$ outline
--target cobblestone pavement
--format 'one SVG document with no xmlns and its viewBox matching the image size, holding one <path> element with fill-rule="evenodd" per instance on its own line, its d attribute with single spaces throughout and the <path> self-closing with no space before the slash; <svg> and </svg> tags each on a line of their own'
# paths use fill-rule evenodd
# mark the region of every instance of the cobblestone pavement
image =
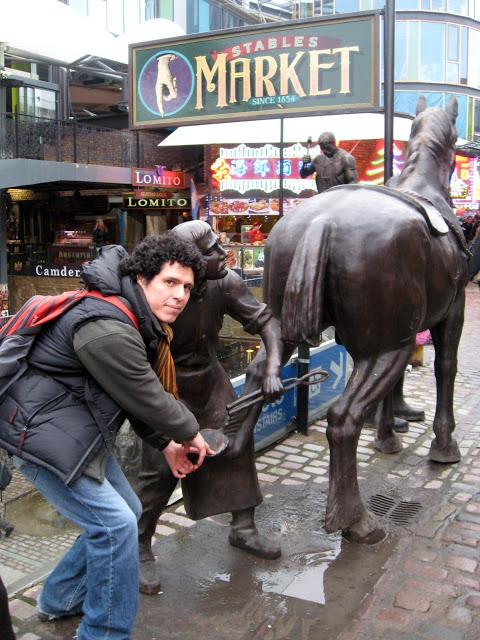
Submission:
<svg viewBox="0 0 480 640">
<path fill-rule="evenodd" d="M 180 502 L 172 506 L 162 517 L 157 527 L 154 550 L 162 559 L 165 574 L 161 596 L 142 596 L 133 640 L 178 639 L 193 640 L 479 640 L 480 636 L 480 456 L 480 397 L 478 393 L 480 346 L 476 338 L 480 327 L 480 288 L 469 284 L 465 326 L 460 349 L 455 401 L 457 425 L 456 436 L 463 458 L 458 465 L 431 464 L 428 459 L 435 400 L 432 347 L 426 346 L 424 364 L 406 376 L 406 399 L 426 409 L 425 423 L 411 423 L 409 433 L 402 435 L 403 451 L 389 457 L 373 450 L 374 431 L 364 428 L 358 448 L 359 482 L 364 499 L 381 518 L 388 533 L 386 540 L 370 548 L 345 542 L 339 534 L 326 535 L 322 527 L 328 472 L 328 450 L 324 420 L 312 425 L 308 438 L 296 433 L 257 457 L 257 466 L 266 502 L 257 510 L 257 524 L 281 539 L 284 555 L 274 563 L 256 559 L 227 545 L 228 516 L 220 516 L 196 523 L 188 519 Z M 34 605 L 41 585 L 32 578 L 33 585 L 12 595 L 10 605 L 19 640 L 65 640 L 72 637 L 78 619 L 47 624 L 36 621 Z M 38 571 L 39 556 L 23 550 L 32 537 L 15 534 L 0 543 L 1 572 L 10 558 L 10 568 L 24 571 L 27 580 L 29 564 Z M 70 532 L 45 538 L 45 547 L 67 547 L 76 533 Z"/>
</svg>

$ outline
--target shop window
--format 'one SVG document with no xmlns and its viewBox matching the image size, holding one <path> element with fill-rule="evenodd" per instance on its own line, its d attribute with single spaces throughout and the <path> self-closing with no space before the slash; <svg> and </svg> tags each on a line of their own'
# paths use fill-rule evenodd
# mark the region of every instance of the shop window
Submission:
<svg viewBox="0 0 480 640">
<path fill-rule="evenodd" d="M 440 82 L 444 81 L 445 41 L 445 25 L 440 23 L 428 22 L 424 21 L 420 25 L 420 69 L 419 80 L 429 82 Z M 436 47 L 432 47 L 432 43 L 436 43 Z"/>
</svg>

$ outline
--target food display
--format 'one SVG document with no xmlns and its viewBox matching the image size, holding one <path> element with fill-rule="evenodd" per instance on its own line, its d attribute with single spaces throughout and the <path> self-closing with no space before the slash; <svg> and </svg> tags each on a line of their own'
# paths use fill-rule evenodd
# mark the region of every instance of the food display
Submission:
<svg viewBox="0 0 480 640">
<path fill-rule="evenodd" d="M 226 264 L 227 268 L 232 269 L 236 268 L 238 266 L 237 261 L 237 251 L 233 249 L 228 249 L 227 251 L 226 260 Z"/>
<path fill-rule="evenodd" d="M 210 204 L 210 211 L 212 214 L 221 215 L 227 215 L 228 213 L 228 204 L 226 201 L 218 200 L 213 200 Z"/>
<path fill-rule="evenodd" d="M 228 202 L 228 209 L 230 214 L 240 215 L 246 213 L 248 209 L 248 200 L 233 200 Z"/>
<path fill-rule="evenodd" d="M 220 216 L 265 215 L 279 215 L 280 203 L 278 198 L 260 198 L 256 199 L 235 199 L 211 200 L 210 207 L 210 215 Z M 296 198 L 288 197 L 283 199 L 283 213 L 286 214 L 291 211 L 304 200 L 300 198 Z"/>
<path fill-rule="evenodd" d="M 257 201 L 250 201 L 248 207 L 249 213 L 254 214 L 266 214 L 270 213 L 270 205 L 268 200 L 264 199 L 261 199 Z"/>
</svg>

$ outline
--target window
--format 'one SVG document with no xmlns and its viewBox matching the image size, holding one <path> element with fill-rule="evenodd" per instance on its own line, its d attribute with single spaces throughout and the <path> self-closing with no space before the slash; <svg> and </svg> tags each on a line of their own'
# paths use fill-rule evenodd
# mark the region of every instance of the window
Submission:
<svg viewBox="0 0 480 640">
<path fill-rule="evenodd" d="M 444 80 L 445 42 L 445 24 L 424 21 L 420 23 L 420 67 L 419 80 L 422 81 L 440 82 Z M 431 43 L 435 43 L 434 48 Z"/>
<path fill-rule="evenodd" d="M 459 51 L 460 29 L 457 25 L 449 24 L 447 27 L 447 50 L 446 73 L 446 81 L 450 83 L 459 83 L 460 79 Z"/>
<path fill-rule="evenodd" d="M 449 12 L 464 15 L 468 15 L 468 0 L 448 0 L 448 4 L 447 9 Z"/>
<path fill-rule="evenodd" d="M 460 67 L 460 84 L 467 84 L 468 68 L 468 31 L 469 31 L 467 27 L 461 26 L 461 44 Z"/>
<path fill-rule="evenodd" d="M 145 0 L 145 20 L 157 18 L 161 18 L 173 20 L 174 18 L 174 4 L 173 0 Z"/>
<path fill-rule="evenodd" d="M 431 0 L 432 7 L 432 11 L 445 11 L 446 9 L 446 0 Z"/>
<path fill-rule="evenodd" d="M 480 66 L 478 63 L 478 57 L 480 49 L 480 31 L 473 29 L 469 29 L 468 58 L 469 62 L 468 67 L 468 84 L 476 88 L 480 88 Z"/>
<path fill-rule="evenodd" d="M 395 6 L 396 10 L 405 10 L 418 9 L 418 0 L 396 0 Z"/>
<path fill-rule="evenodd" d="M 358 0 L 335 0 L 335 13 L 345 13 L 354 12 L 359 11 Z"/>
<path fill-rule="evenodd" d="M 474 116 L 473 120 L 474 128 L 473 134 L 476 141 L 480 141 L 480 99 L 474 99 L 474 106 L 473 104 L 474 112 Z"/>
<path fill-rule="evenodd" d="M 399 21 L 396 23 L 395 34 L 395 81 L 404 81 L 408 79 L 407 72 L 408 49 L 407 34 L 407 29 L 408 23 L 404 21 Z"/>
</svg>

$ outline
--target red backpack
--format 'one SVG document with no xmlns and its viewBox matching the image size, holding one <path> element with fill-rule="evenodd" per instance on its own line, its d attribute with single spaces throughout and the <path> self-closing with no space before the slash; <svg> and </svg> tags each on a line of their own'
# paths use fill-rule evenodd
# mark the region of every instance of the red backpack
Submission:
<svg viewBox="0 0 480 640">
<path fill-rule="evenodd" d="M 27 300 L 20 310 L 0 329 L 0 344 L 6 338 L 13 335 L 34 335 L 40 332 L 44 325 L 54 320 L 66 311 L 86 297 L 100 299 L 113 305 L 122 311 L 132 322 L 138 330 L 139 326 L 138 320 L 131 310 L 116 296 L 105 296 L 99 292 L 82 289 L 67 292 L 57 295 L 43 296 L 37 295 Z"/>
<path fill-rule="evenodd" d="M 0 403 L 7 389 L 28 369 L 28 357 L 38 333 L 49 323 L 86 297 L 96 298 L 112 304 L 119 309 L 131 320 L 135 327 L 139 330 L 139 324 L 137 318 L 127 306 L 117 296 L 105 296 L 96 291 L 83 290 L 70 291 L 59 295 L 45 296 L 37 295 L 29 299 L 23 306 L 0 330 Z"/>
</svg>

